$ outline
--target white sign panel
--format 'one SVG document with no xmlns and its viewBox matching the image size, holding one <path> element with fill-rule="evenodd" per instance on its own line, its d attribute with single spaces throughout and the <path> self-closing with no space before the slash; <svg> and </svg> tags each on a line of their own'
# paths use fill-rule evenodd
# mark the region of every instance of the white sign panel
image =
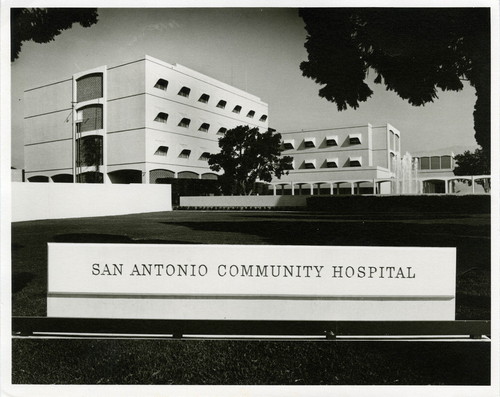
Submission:
<svg viewBox="0 0 500 397">
<path fill-rule="evenodd" d="M 276 246 L 226 245 L 154 245 L 132 244 L 63 244 L 49 243 L 48 316 L 64 317 L 179 319 L 329 320 L 455 320 L 455 268 L 456 256 L 454 248 L 389 247 Z"/>
</svg>

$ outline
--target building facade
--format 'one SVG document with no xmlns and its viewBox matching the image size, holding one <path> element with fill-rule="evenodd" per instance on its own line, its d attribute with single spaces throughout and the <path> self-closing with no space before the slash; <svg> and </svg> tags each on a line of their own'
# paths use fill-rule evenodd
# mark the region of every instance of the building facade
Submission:
<svg viewBox="0 0 500 397">
<path fill-rule="evenodd" d="M 239 125 L 248 125 L 264 132 L 268 127 L 268 105 L 255 96 L 180 65 L 172 65 L 146 55 L 139 60 L 111 67 L 103 66 L 76 74 L 67 79 L 30 89 L 25 91 L 25 166 L 26 180 L 32 182 L 159 183 L 180 179 L 214 180 L 218 176 L 208 168 L 207 155 L 218 151 L 218 139 L 227 130 Z"/>
<path fill-rule="evenodd" d="M 293 165 L 288 175 L 272 181 L 273 193 L 282 194 L 332 194 L 391 193 L 391 185 L 394 174 L 393 170 L 395 159 L 399 158 L 401 153 L 401 145 L 400 132 L 390 124 L 375 127 L 370 124 L 366 125 L 327 129 L 307 130 L 282 133 L 284 149 L 283 154 L 293 157 Z"/>
</svg>

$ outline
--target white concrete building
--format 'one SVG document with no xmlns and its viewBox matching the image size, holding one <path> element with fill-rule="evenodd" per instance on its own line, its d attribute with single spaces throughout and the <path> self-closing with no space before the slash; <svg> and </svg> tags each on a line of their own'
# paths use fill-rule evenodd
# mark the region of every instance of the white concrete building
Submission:
<svg viewBox="0 0 500 397">
<path fill-rule="evenodd" d="M 400 156 L 401 150 L 400 132 L 393 125 L 375 126 L 368 125 L 312 130 L 306 130 L 282 133 L 284 148 L 283 155 L 293 156 L 293 168 L 279 180 L 273 180 L 272 185 L 275 194 L 350 194 L 373 193 L 391 193 L 391 185 L 394 174 L 392 168 L 394 159 Z"/>
<path fill-rule="evenodd" d="M 207 155 L 218 150 L 218 138 L 227 130 L 239 125 L 248 125 L 264 131 L 268 129 L 268 105 L 255 96 L 180 65 L 172 65 L 146 55 L 141 59 L 112 67 L 104 66 L 78 73 L 63 80 L 25 90 L 25 164 L 26 180 L 30 182 L 162 183 L 178 179 L 214 180 L 218 176 L 208 168 Z"/>
</svg>

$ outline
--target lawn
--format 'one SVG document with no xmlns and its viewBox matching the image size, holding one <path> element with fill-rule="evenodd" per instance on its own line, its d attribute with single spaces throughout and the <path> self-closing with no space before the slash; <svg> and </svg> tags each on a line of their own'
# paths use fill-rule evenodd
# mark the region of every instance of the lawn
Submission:
<svg viewBox="0 0 500 397">
<path fill-rule="evenodd" d="M 195 384 L 489 384 L 489 343 L 371 342 L 321 342 L 146 340 L 37 340 L 13 339 L 13 383 Z M 490 319 L 490 216 L 485 214 L 385 214 L 339 215 L 299 212 L 221 212 L 175 211 L 169 212 L 108 217 L 20 222 L 12 224 L 12 311 L 15 316 L 46 316 L 47 268 L 47 242 L 67 242 L 185 244 L 265 244 L 391 246 L 441 246 L 457 248 L 457 319 Z M 475 371 L 467 370 L 474 361 Z"/>
</svg>

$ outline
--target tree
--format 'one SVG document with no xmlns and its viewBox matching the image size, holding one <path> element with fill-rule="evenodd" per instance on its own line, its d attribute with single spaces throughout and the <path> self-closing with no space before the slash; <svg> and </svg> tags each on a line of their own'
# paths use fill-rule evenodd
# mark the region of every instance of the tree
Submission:
<svg viewBox="0 0 500 397">
<path fill-rule="evenodd" d="M 282 150 L 280 134 L 276 134 L 271 130 L 261 134 L 257 127 L 251 128 L 247 126 L 238 126 L 227 131 L 224 136 L 219 139 L 220 152 L 216 154 L 211 154 L 208 161 L 211 170 L 218 172 L 221 168 L 224 172 L 219 178 L 224 194 L 231 194 L 242 195 L 251 193 L 257 180 L 268 182 L 272 181 L 273 175 L 279 179 L 284 173 L 289 174 L 286 170 L 290 168 L 292 160 L 290 156 L 279 157 Z"/>
<path fill-rule="evenodd" d="M 42 8 L 11 8 L 11 62 L 18 58 L 23 42 L 31 40 L 37 43 L 46 43 L 54 40 L 54 37 L 58 35 L 63 31 L 71 28 L 73 23 L 78 23 L 84 27 L 89 27 L 98 22 L 98 14 L 96 8 Z"/>
<path fill-rule="evenodd" d="M 401 8 L 360 8 L 356 9 L 340 8 L 322 9 L 301 9 L 299 15 L 303 18 L 308 35 L 305 44 L 309 59 L 300 65 L 303 75 L 324 86 L 319 91 L 319 96 L 337 104 L 338 111 L 358 107 L 360 102 L 366 101 L 374 93 L 365 82 L 370 69 L 376 73 L 375 84 L 385 84 L 387 90 L 395 91 L 402 99 L 417 107 L 437 99 L 437 89 L 458 91 L 463 88 L 462 80 L 467 79 L 476 90 L 477 99 L 473 115 L 476 141 L 484 150 L 484 154 L 489 156 L 490 148 L 490 10 L 486 8 L 421 8 L 417 9 Z"/>
<path fill-rule="evenodd" d="M 485 175 L 489 175 L 491 172 L 489 156 L 485 156 L 484 149 L 476 149 L 474 153 L 467 150 L 462 154 L 455 155 L 454 159 L 456 164 L 455 163 L 454 173 L 456 176 Z M 482 186 L 487 194 L 490 190 L 490 180 L 486 179 L 481 179 L 476 182 Z M 467 182 L 469 186 L 473 183 L 469 180 L 464 179 L 463 182 Z"/>
<path fill-rule="evenodd" d="M 94 170 L 86 172 L 77 176 L 77 181 L 81 183 L 103 183 L 103 177 L 100 171 L 100 167 L 103 163 L 103 140 L 102 136 L 87 136 L 77 140 L 77 167 L 87 167 L 94 168 Z"/>
</svg>

